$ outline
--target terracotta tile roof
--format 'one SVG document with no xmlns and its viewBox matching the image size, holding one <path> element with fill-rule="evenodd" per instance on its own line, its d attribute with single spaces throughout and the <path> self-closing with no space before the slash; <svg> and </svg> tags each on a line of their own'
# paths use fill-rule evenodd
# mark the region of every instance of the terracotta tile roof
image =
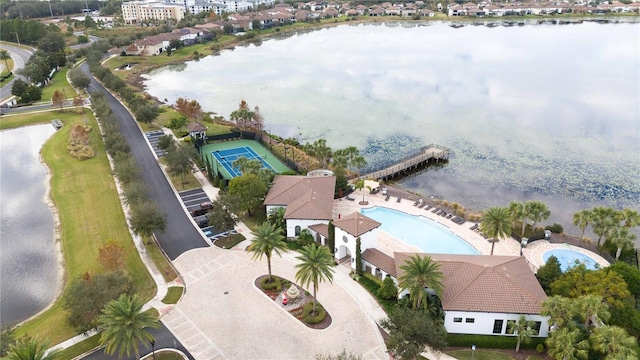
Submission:
<svg viewBox="0 0 640 360">
<path fill-rule="evenodd" d="M 274 179 L 274 183 L 267 194 L 263 205 L 286 206 L 285 219 L 324 219 L 329 220 L 332 216 L 333 199 L 335 188 L 335 177 L 317 177 L 277 175 Z"/>
<path fill-rule="evenodd" d="M 396 266 L 394 258 L 386 254 L 375 248 L 370 248 L 365 250 L 362 254 L 362 259 L 372 264 L 381 269 L 392 276 L 397 278 L 396 273 Z"/>
<path fill-rule="evenodd" d="M 320 224 L 315 224 L 308 227 L 310 229 L 321 235 L 326 238 L 328 238 L 329 234 L 328 229 L 328 224 L 318 223 Z"/>
<path fill-rule="evenodd" d="M 380 223 L 358 212 L 353 213 L 333 222 L 334 225 L 339 228 L 356 237 L 360 236 L 380 226 Z"/>
<path fill-rule="evenodd" d="M 519 314 L 540 314 L 541 303 L 547 296 L 531 271 L 525 258 L 516 256 L 460 255 L 444 254 L 430 254 L 433 260 L 440 263 L 444 278 L 443 285 L 442 304 L 445 311 L 454 311 L 501 312 Z M 400 268 L 413 253 L 395 253 L 396 272 L 400 278 L 403 272 Z"/>
</svg>

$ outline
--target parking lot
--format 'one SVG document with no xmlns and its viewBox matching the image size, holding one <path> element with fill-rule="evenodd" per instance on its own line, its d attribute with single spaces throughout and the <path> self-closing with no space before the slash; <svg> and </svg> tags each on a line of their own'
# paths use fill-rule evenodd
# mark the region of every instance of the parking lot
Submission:
<svg viewBox="0 0 640 360">
<path fill-rule="evenodd" d="M 193 189 L 178 193 L 182 202 L 183 202 L 189 213 L 205 236 L 213 242 L 216 239 L 222 236 L 226 236 L 227 231 L 219 230 L 212 226 L 209 226 L 206 212 L 210 209 L 211 201 L 203 189 Z M 232 229 L 231 234 L 238 233 Z"/>
</svg>

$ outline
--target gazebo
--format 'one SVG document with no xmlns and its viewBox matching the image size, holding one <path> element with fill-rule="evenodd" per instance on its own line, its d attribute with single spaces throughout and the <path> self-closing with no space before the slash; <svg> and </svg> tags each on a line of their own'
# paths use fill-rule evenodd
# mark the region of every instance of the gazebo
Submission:
<svg viewBox="0 0 640 360">
<path fill-rule="evenodd" d="M 205 139 L 206 137 L 206 133 L 207 127 L 204 126 L 198 123 L 194 122 L 195 123 L 189 123 L 184 127 L 186 127 L 189 134 L 191 136 L 196 139 Z"/>
</svg>

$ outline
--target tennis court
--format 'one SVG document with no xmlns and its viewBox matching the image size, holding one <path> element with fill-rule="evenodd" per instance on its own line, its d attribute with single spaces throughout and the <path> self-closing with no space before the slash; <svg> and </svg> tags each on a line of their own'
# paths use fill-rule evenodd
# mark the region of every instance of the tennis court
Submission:
<svg viewBox="0 0 640 360">
<path fill-rule="evenodd" d="M 281 162 L 266 148 L 256 141 L 248 140 L 236 140 L 217 143 L 209 144 L 202 147 L 202 154 L 210 160 L 211 166 L 214 173 L 227 180 L 237 177 L 242 175 L 240 169 L 233 167 L 233 163 L 240 158 L 244 157 L 250 160 L 257 160 L 261 162 L 263 168 L 270 169 L 277 173 L 281 173 L 291 170 Z"/>
</svg>

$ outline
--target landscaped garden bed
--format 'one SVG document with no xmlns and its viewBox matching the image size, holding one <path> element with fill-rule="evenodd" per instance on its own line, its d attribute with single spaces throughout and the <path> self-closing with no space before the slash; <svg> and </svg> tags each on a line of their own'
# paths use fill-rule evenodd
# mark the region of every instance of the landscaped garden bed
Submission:
<svg viewBox="0 0 640 360">
<path fill-rule="evenodd" d="M 318 302 L 316 307 L 317 315 L 312 315 L 314 297 L 306 291 L 296 284 L 286 279 L 271 275 L 274 282 L 266 284 L 268 275 L 264 275 L 255 279 L 255 286 L 266 294 L 272 300 L 288 312 L 294 317 L 310 328 L 317 329 L 325 329 L 331 325 L 332 319 L 329 313 Z M 299 294 L 293 298 L 290 296 L 293 291 Z"/>
</svg>

